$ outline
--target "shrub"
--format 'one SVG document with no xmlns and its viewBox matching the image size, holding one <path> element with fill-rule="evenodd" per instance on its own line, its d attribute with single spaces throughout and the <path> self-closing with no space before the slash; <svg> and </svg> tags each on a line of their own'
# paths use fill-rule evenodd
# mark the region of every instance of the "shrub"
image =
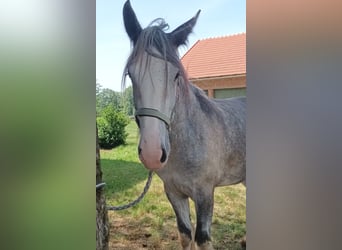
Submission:
<svg viewBox="0 0 342 250">
<path fill-rule="evenodd" d="M 108 106 L 101 111 L 100 116 L 96 118 L 98 129 L 98 135 L 99 143 L 100 147 L 106 149 L 110 149 L 125 143 L 128 134 L 125 132 L 125 128 L 129 121 L 128 117 L 122 113 L 116 110 L 112 106 Z"/>
</svg>

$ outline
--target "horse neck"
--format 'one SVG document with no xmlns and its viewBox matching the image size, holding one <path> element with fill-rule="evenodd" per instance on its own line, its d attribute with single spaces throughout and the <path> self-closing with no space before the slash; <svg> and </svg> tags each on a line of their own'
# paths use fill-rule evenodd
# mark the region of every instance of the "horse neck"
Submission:
<svg viewBox="0 0 342 250">
<path fill-rule="evenodd" d="M 204 114 L 204 113 L 200 107 L 200 102 L 195 92 L 198 91 L 190 82 L 186 90 L 184 85 L 179 94 L 175 106 L 174 111 L 174 115 L 172 121 L 172 127 L 176 127 L 182 130 L 188 128 L 189 124 L 199 123 Z"/>
</svg>

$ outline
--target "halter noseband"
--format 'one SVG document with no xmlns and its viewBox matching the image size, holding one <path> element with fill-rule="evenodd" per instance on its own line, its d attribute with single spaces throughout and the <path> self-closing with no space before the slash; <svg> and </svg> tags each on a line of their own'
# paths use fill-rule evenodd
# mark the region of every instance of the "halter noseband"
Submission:
<svg viewBox="0 0 342 250">
<path fill-rule="evenodd" d="M 165 123 L 167 127 L 168 130 L 170 126 L 170 118 L 164 114 L 159 111 L 160 110 L 149 108 L 139 108 L 135 113 L 135 117 L 140 116 L 145 116 L 154 117 L 159 119 Z"/>
</svg>

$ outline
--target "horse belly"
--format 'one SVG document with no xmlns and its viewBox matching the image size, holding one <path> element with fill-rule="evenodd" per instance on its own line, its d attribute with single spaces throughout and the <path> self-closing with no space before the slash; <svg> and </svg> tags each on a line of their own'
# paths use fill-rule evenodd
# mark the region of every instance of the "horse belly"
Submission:
<svg viewBox="0 0 342 250">
<path fill-rule="evenodd" d="M 224 186 L 236 184 L 245 181 L 246 177 L 246 166 L 245 157 L 240 154 L 231 154 L 228 159 L 223 165 L 223 171 L 220 176 L 219 179 L 217 186 Z"/>
</svg>

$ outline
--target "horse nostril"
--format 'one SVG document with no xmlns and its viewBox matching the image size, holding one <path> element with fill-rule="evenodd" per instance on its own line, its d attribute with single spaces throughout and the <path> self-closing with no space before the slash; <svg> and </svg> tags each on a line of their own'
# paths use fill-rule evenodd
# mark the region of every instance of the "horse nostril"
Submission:
<svg viewBox="0 0 342 250">
<path fill-rule="evenodd" d="M 162 155 L 160 161 L 162 163 L 164 163 L 165 162 L 167 157 L 166 152 L 164 148 L 162 148 Z"/>
<path fill-rule="evenodd" d="M 138 154 L 139 156 L 141 152 L 141 148 L 139 147 L 138 147 Z"/>
</svg>

